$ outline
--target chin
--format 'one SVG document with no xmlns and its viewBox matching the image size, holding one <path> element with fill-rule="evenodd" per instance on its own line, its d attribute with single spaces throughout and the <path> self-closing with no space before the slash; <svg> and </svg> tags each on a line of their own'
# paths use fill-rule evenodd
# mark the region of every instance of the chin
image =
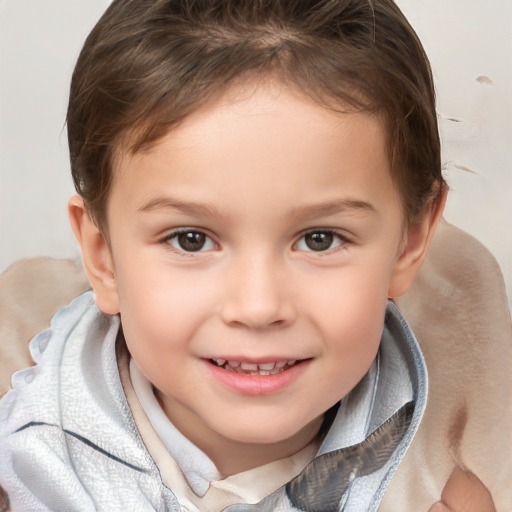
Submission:
<svg viewBox="0 0 512 512">
<path fill-rule="evenodd" d="M 217 430 L 221 435 L 233 441 L 249 444 L 260 444 L 264 445 L 273 444 L 277 444 L 288 440 L 299 434 L 312 423 L 293 422 L 289 420 L 285 422 L 276 422 L 274 418 L 264 422 L 255 422 L 232 424 L 233 428 Z"/>
</svg>

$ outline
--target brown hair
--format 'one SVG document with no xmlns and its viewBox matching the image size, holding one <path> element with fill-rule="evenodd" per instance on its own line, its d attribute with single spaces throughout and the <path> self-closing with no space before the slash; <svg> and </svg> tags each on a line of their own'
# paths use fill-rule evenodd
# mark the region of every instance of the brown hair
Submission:
<svg viewBox="0 0 512 512">
<path fill-rule="evenodd" d="M 72 173 L 77 191 L 82 195 L 93 218 L 100 227 L 105 227 L 105 212 L 116 152 L 129 141 L 131 151 L 136 152 L 156 141 L 187 116 L 237 80 L 271 76 L 298 89 L 328 108 L 349 107 L 381 114 L 388 131 L 392 176 L 400 192 L 407 219 L 411 222 L 444 184 L 441 172 L 440 149 L 433 83 L 428 59 L 415 33 L 392 0 L 115 0 L 88 36 L 73 73 L 67 118 Z"/>
</svg>

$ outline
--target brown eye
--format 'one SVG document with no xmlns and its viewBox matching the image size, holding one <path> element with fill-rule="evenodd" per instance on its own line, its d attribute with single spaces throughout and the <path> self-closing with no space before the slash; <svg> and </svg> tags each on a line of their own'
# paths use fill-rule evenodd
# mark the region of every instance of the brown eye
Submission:
<svg viewBox="0 0 512 512">
<path fill-rule="evenodd" d="M 182 231 L 172 234 L 168 239 L 168 243 L 174 248 L 180 251 L 189 253 L 215 249 L 215 244 L 204 232 L 191 230 L 189 231 Z"/>
<path fill-rule="evenodd" d="M 347 241 L 342 236 L 333 231 L 325 230 L 319 230 L 317 231 L 312 231 L 305 233 L 297 243 L 295 247 L 298 250 L 305 251 L 324 252 L 342 245 Z"/>
<path fill-rule="evenodd" d="M 305 237 L 305 243 L 310 250 L 317 251 L 324 251 L 329 249 L 332 245 L 334 237 L 333 233 L 317 232 L 315 233 L 308 233 Z"/>
<path fill-rule="evenodd" d="M 203 247 L 205 243 L 206 236 L 202 233 L 196 232 L 188 232 L 186 233 L 182 233 L 177 237 L 180 247 L 184 250 L 188 252 L 193 252 L 200 251 Z"/>
</svg>

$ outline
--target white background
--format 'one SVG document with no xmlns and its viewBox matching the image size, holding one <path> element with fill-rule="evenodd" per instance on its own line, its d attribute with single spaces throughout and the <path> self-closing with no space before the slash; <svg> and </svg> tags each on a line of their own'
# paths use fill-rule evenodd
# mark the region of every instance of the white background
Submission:
<svg viewBox="0 0 512 512">
<path fill-rule="evenodd" d="M 66 201 L 73 191 L 69 169 L 64 121 L 70 76 L 81 46 L 87 34 L 108 4 L 109 0 L 0 0 L 0 272 L 17 259 L 34 256 L 73 257 L 79 255 L 66 218 Z M 443 157 L 451 190 L 445 217 L 481 240 L 496 256 L 505 275 L 510 297 L 512 286 L 512 0 L 399 0 L 399 4 L 422 39 L 433 66 L 438 92 L 438 109 L 443 140 Z"/>
</svg>

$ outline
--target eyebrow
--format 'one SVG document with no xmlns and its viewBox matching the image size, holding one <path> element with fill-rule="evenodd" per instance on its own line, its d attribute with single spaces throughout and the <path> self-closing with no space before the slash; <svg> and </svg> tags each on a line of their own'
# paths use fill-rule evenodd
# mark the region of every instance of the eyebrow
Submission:
<svg viewBox="0 0 512 512">
<path fill-rule="evenodd" d="M 365 201 L 347 198 L 348 199 L 330 201 L 330 202 L 309 205 L 297 207 L 292 212 L 292 217 L 300 217 L 315 218 L 333 215 L 340 213 L 359 211 L 374 213 L 376 213 L 375 207 L 371 204 Z"/>
<path fill-rule="evenodd" d="M 167 197 L 156 197 L 143 204 L 137 211 L 148 212 L 171 209 L 180 211 L 186 214 L 194 215 L 213 216 L 220 216 L 220 212 L 213 206 L 201 203 L 185 202 L 178 199 Z"/>
<path fill-rule="evenodd" d="M 353 211 L 376 212 L 374 206 L 365 201 L 347 198 L 349 199 L 336 200 L 324 203 L 301 206 L 293 209 L 291 213 L 291 218 L 316 218 Z M 156 197 L 143 204 L 138 210 L 142 212 L 150 212 L 170 209 L 180 211 L 186 214 L 192 215 L 211 216 L 218 217 L 223 215 L 215 206 L 204 203 L 186 202 L 169 197 Z"/>
</svg>

